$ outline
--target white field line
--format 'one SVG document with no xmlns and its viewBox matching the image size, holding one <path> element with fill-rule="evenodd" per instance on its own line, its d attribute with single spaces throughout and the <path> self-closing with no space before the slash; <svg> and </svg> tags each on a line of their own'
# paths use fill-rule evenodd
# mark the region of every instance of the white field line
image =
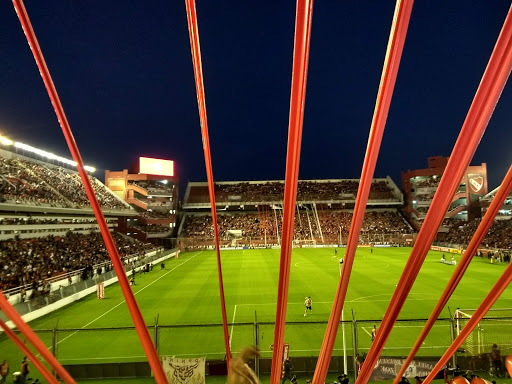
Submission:
<svg viewBox="0 0 512 384">
<path fill-rule="evenodd" d="M 363 332 L 366 332 L 371 338 L 371 333 L 367 331 L 368 330 L 364 327 L 361 328 L 365 331 Z"/>
<path fill-rule="evenodd" d="M 233 333 L 235 320 L 236 314 L 237 305 L 235 303 L 233 315 L 232 322 L 231 330 L 229 340 L 229 346 L 231 350 L 231 345 L 233 337 Z"/>
<path fill-rule="evenodd" d="M 204 251 L 200 251 L 182 263 L 167 272 L 150 283 L 136 292 L 134 292 L 134 296 L 141 292 L 153 284 L 173 271 L 186 263 L 194 258 L 198 255 Z M 91 324 L 95 322 L 109 313 L 118 307 L 126 302 L 126 300 L 123 300 L 123 301 L 113 307 L 101 315 L 97 317 L 85 325 L 80 328 L 83 329 L 87 327 Z M 61 340 L 59 340 L 57 344 L 59 344 L 79 332 L 80 331 L 75 331 Z"/>
<path fill-rule="evenodd" d="M 348 303 L 361 303 L 382 302 L 388 302 L 391 300 L 389 299 L 383 299 L 363 300 L 356 299 L 352 300 L 346 302 Z M 241 303 L 236 305 L 241 306 L 258 306 L 273 305 L 277 305 L 277 303 L 254 303 L 256 304 L 248 303 Z M 408 299 L 408 301 L 422 301 L 427 300 L 429 299 L 421 298 L 416 298 L 418 299 L 411 298 L 413 299 Z M 288 305 L 302 305 L 305 303 L 301 302 L 289 302 Z M 312 303 L 315 304 L 333 304 L 333 302 L 332 301 L 328 302 L 318 302 L 316 301 Z M 433 298 L 429 300 L 437 300 L 439 299 Z"/>
<path fill-rule="evenodd" d="M 237 304 L 237 306 L 254 306 L 259 305 L 257 306 L 264 305 L 277 305 L 277 303 L 262 303 L 254 304 L 248 303 L 245 303 L 241 304 Z M 298 302 L 294 303 L 288 303 L 288 305 L 302 305 L 305 303 L 301 302 Z M 332 304 L 332 302 L 314 302 L 314 304 Z"/>
</svg>

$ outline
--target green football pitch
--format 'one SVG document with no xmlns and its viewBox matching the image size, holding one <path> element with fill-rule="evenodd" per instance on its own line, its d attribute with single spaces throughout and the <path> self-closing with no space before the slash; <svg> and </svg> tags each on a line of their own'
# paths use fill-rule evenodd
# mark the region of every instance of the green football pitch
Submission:
<svg viewBox="0 0 512 384">
<path fill-rule="evenodd" d="M 211 359 L 224 358 L 224 351 L 216 259 L 214 250 L 181 253 L 179 259 L 168 260 L 163 271 L 157 265 L 151 273 L 137 276 L 133 291 L 152 336 L 158 319 L 158 354 L 184 357 L 205 356 Z M 48 347 L 52 345 L 52 329 L 56 329 L 57 357 L 64 364 L 143 361 L 145 357 L 119 287 L 115 284 L 105 288 L 105 300 L 99 300 L 93 294 L 29 324 Z M 258 342 L 264 357 L 270 357 L 275 317 L 280 250 L 247 250 L 221 251 L 225 296 L 231 346 L 234 353 L 244 346 L 254 344 L 254 324 L 256 317 L 258 324 Z M 293 250 L 291 264 L 285 342 L 290 343 L 290 356 L 316 356 L 319 352 L 339 278 L 339 258 L 343 256 L 345 249 L 339 248 L 336 257 L 333 248 L 298 248 Z M 344 318 L 347 322 L 339 330 L 334 353 L 341 356 L 345 337 L 347 353 L 353 354 L 353 313 L 357 319 L 356 328 L 359 351 L 366 351 L 371 346 L 370 333 L 373 325 L 379 325 L 412 248 L 374 248 L 373 253 L 367 248 L 358 248 L 345 303 Z M 440 263 L 441 253 L 431 250 L 405 304 L 389 338 L 383 356 L 402 356 L 407 355 L 456 266 Z M 508 264 L 492 264 L 482 258 L 474 258 L 467 272 L 448 304 L 452 312 L 456 308 L 476 308 Z M 450 322 L 446 320 L 438 322 L 420 350 L 420 355 L 440 356 L 451 342 Z M 10 365 L 15 369 L 22 357 L 21 353 L 3 333 L 0 337 L 0 359 L 14 362 Z M 512 308 L 512 292 L 507 288 L 493 308 Z M 304 317 L 304 300 L 307 295 L 312 298 L 312 313 Z M 446 307 L 439 318 L 450 318 L 449 311 Z M 502 354 L 511 353 L 510 346 L 502 345 Z M 496 325 L 503 334 L 504 324 Z M 492 334 L 490 323 L 487 335 Z M 497 341 L 487 338 L 489 344 Z M 455 255 L 457 262 L 462 256 Z"/>
</svg>

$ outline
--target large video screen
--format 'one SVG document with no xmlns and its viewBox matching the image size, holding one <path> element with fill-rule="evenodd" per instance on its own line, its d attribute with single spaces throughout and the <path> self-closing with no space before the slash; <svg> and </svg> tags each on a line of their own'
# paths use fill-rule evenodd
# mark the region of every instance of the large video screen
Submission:
<svg viewBox="0 0 512 384">
<path fill-rule="evenodd" d="M 139 157 L 139 173 L 146 174 L 155 175 L 170 176 L 174 176 L 174 162 L 170 160 L 157 159 L 153 158 L 143 157 Z"/>
</svg>

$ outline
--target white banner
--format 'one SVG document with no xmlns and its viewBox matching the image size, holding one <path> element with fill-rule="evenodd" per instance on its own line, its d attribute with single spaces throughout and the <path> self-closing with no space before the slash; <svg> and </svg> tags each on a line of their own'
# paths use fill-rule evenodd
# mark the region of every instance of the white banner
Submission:
<svg viewBox="0 0 512 384">
<path fill-rule="evenodd" d="M 164 371 L 169 382 L 169 384 L 205 384 L 205 357 L 201 358 L 193 358 L 187 359 L 179 358 L 175 358 L 171 356 L 162 356 L 162 363 Z"/>
</svg>

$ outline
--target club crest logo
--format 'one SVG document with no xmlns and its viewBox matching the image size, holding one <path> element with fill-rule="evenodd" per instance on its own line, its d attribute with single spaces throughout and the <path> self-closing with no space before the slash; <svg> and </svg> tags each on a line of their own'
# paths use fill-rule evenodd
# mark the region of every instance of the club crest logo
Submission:
<svg viewBox="0 0 512 384">
<path fill-rule="evenodd" d="M 170 384 L 205 384 L 205 358 L 182 359 L 169 356 L 162 356 L 162 364 L 168 380 Z"/>
<path fill-rule="evenodd" d="M 474 193 L 479 193 L 483 187 L 483 183 L 484 181 L 483 176 L 473 176 L 469 178 L 469 182 L 471 190 Z"/>
</svg>

